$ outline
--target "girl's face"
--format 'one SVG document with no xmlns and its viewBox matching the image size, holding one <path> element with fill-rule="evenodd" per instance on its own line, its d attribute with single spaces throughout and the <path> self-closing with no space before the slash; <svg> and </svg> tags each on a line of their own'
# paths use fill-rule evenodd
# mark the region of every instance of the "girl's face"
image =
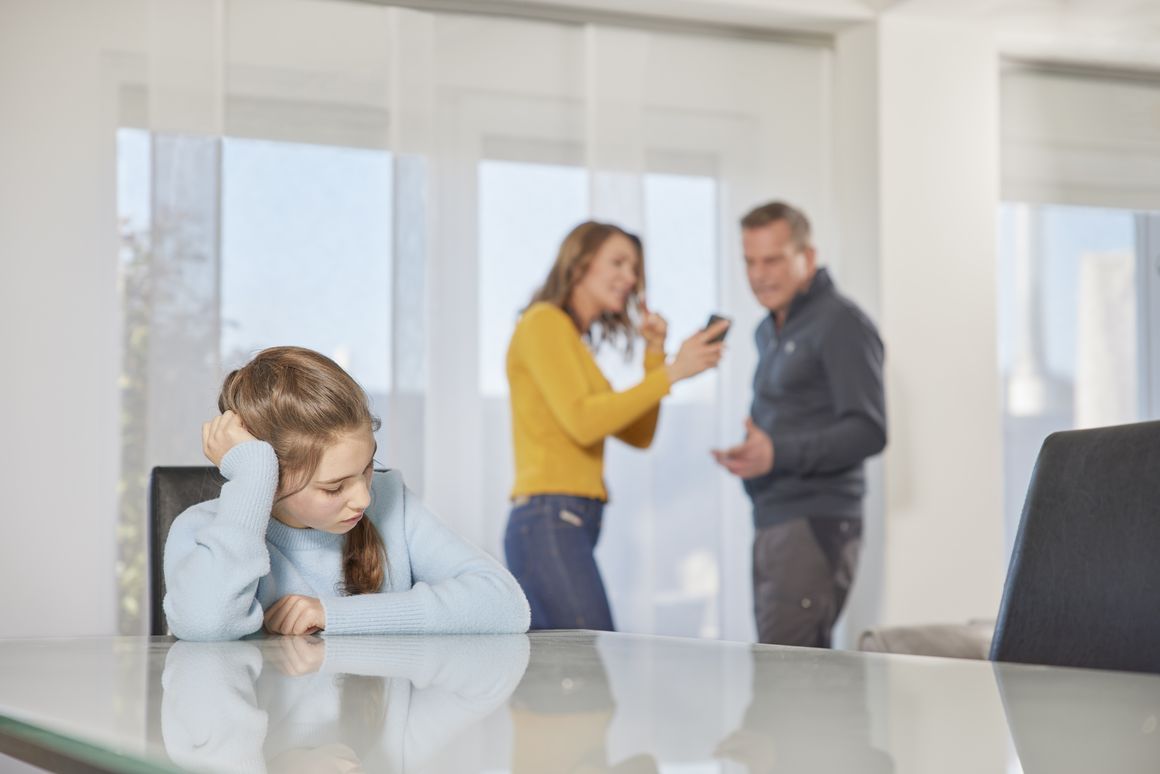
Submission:
<svg viewBox="0 0 1160 774">
<path fill-rule="evenodd" d="M 276 501 L 272 513 L 273 517 L 292 528 L 311 528 L 336 534 L 345 534 L 358 524 L 370 502 L 370 490 L 373 473 L 373 457 L 377 447 L 370 428 L 363 428 L 343 435 L 323 452 L 320 462 L 309 483 L 301 490 Z"/>
<path fill-rule="evenodd" d="M 637 286 L 639 265 L 639 258 L 634 243 L 621 233 L 613 233 L 604 242 L 594 255 L 585 274 L 572 291 L 574 301 L 580 301 L 585 306 L 596 309 L 601 313 L 607 312 L 620 313 L 625 311 L 629 296 Z"/>
</svg>

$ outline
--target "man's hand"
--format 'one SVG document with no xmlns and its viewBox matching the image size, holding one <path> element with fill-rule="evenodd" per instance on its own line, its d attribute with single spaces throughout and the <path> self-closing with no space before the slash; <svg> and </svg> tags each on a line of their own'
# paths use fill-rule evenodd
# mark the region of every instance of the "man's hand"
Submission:
<svg viewBox="0 0 1160 774">
<path fill-rule="evenodd" d="M 742 443 L 724 450 L 712 450 L 711 452 L 717 462 L 727 469 L 731 473 L 743 479 L 753 478 L 770 472 L 774 465 L 774 447 L 769 435 L 754 424 L 751 418 L 747 418 L 745 423 L 746 431 L 746 438 Z"/>
<path fill-rule="evenodd" d="M 318 598 L 300 595 L 288 595 L 281 598 L 265 612 L 264 619 L 265 628 L 269 633 L 289 635 L 312 634 L 324 629 L 326 624 L 325 611 Z"/>
<path fill-rule="evenodd" d="M 239 416 L 235 412 L 228 410 L 212 420 L 203 424 L 202 434 L 203 440 L 203 452 L 215 467 L 219 467 L 222 459 L 236 445 L 249 441 L 256 440 L 244 427 Z"/>
</svg>

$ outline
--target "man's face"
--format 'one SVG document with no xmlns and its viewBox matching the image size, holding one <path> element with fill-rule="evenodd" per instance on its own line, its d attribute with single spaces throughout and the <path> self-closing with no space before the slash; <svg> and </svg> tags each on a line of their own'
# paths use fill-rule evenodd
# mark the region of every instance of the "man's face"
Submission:
<svg viewBox="0 0 1160 774">
<path fill-rule="evenodd" d="M 812 247 L 801 248 L 793 242 L 790 226 L 786 221 L 776 221 L 767 225 L 742 231 L 743 250 L 750 287 L 759 303 L 767 309 L 776 314 L 784 315 L 796 295 L 807 288 L 815 273 L 815 254 Z"/>
</svg>

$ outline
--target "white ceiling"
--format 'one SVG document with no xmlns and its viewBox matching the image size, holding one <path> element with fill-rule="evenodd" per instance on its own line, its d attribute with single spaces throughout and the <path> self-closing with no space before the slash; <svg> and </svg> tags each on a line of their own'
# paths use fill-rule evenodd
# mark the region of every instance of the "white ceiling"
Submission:
<svg viewBox="0 0 1160 774">
<path fill-rule="evenodd" d="M 1160 69 L 1160 0 L 903 0 L 894 4 L 892 12 L 941 17 L 969 18 L 993 25 L 1001 51 L 1005 54 L 1026 58 L 1154 69 Z"/>
<path fill-rule="evenodd" d="M 505 0 L 509 7 L 534 5 L 543 8 L 581 8 L 593 11 L 782 32 L 831 33 L 890 14 L 966 20 L 993 25 L 1002 54 L 1024 58 L 1109 65 L 1160 70 L 1160 0 Z"/>
<path fill-rule="evenodd" d="M 873 19 L 876 13 L 864 0 L 512 0 L 505 4 L 512 7 L 531 6 L 550 9 L 555 8 L 581 9 L 619 15 L 628 15 L 781 32 L 816 32 L 831 33 L 853 24 Z"/>
</svg>

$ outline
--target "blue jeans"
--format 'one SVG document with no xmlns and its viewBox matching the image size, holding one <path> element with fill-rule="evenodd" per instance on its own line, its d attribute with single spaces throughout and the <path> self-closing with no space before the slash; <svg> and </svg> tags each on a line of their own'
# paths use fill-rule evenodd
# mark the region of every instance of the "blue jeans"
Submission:
<svg viewBox="0 0 1160 774">
<path fill-rule="evenodd" d="M 606 591 L 593 553 L 601 530 L 604 503 L 600 500 L 566 495 L 538 495 L 517 499 L 509 516 L 504 543 L 507 565 L 527 596 L 531 607 L 531 629 L 587 629 L 613 631 L 614 627 Z"/>
</svg>

